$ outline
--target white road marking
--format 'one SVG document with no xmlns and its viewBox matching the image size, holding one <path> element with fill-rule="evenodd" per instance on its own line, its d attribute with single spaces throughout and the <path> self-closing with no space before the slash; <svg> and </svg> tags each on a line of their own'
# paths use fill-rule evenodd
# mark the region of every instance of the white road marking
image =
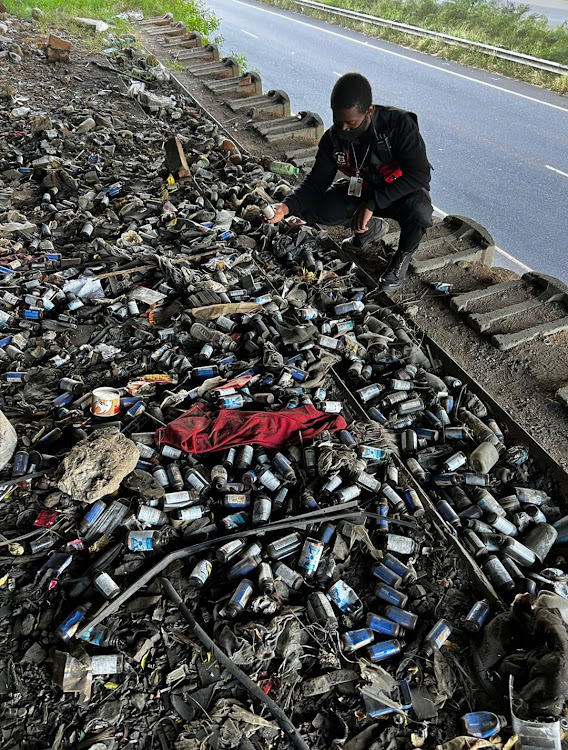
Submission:
<svg viewBox="0 0 568 750">
<path fill-rule="evenodd" d="M 332 71 L 334 75 L 339 76 L 337 77 L 341 77 L 344 74 L 334 71 Z"/>
<path fill-rule="evenodd" d="M 415 58 L 411 56 L 389 50 L 368 42 L 352 38 L 346 35 L 330 30 L 321 28 L 307 22 L 285 16 L 288 21 L 317 30 L 323 33 L 343 39 L 359 45 L 371 47 L 386 54 L 401 58 L 420 65 L 493 89 L 530 101 L 568 113 L 568 107 L 558 105 L 524 94 L 460 73 Z M 257 7 L 241 0 L 233 0 L 234 2 L 256 10 L 262 12 L 282 18 L 280 13 Z"/>
<path fill-rule="evenodd" d="M 521 268 L 525 272 L 532 272 L 533 269 L 520 261 L 516 258 L 508 253 L 497 246 L 495 246 L 495 252 L 499 253 L 508 260 Z"/>
<path fill-rule="evenodd" d="M 253 38 L 258 39 L 259 39 L 259 36 L 256 35 L 243 29 L 240 29 L 241 32 Z"/>
<path fill-rule="evenodd" d="M 546 168 L 550 170 L 566 177 L 568 177 L 568 173 L 561 170 L 555 168 L 549 165 L 545 165 Z"/>
<path fill-rule="evenodd" d="M 504 257 L 511 262 L 515 264 L 525 272 L 530 272 L 534 270 L 510 254 L 503 250 L 497 246 L 495 246 L 495 252 L 499 253 Z M 440 218 L 444 218 L 449 215 L 439 208 L 433 205 L 434 215 Z"/>
</svg>

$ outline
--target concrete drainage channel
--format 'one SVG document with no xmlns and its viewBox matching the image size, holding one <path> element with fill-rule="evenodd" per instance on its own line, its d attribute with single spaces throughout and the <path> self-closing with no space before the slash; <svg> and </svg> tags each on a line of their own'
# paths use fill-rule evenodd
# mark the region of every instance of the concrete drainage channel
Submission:
<svg viewBox="0 0 568 750">
<path fill-rule="evenodd" d="M 121 97 L 100 77 L 90 83 L 83 66 L 58 93 L 36 85 L 32 106 L 41 110 L 43 90 L 58 101 L 49 118 L 9 105 L 8 155 L 2 165 L 3 294 L 3 378 L 1 548 L 3 749 L 122 748 L 304 748 L 469 747 L 473 738 L 517 736 L 517 747 L 560 748 L 562 710 L 568 682 L 565 624 L 566 478 L 515 426 L 488 407 L 400 315 L 376 303 L 375 293 L 354 264 L 342 262 L 325 233 L 292 223 L 276 228 L 262 224 L 263 194 L 286 190 L 286 183 L 243 151 L 237 159 L 223 132 L 185 96 L 167 85 Z M 61 139 L 46 140 L 62 110 L 74 115 Z M 145 57 L 133 49 L 122 56 L 127 76 Z M 22 179 L 28 180 L 18 211 L 8 209 Z M 469 242 L 477 230 L 463 221 L 457 231 Z M 106 99 L 91 118 L 100 90 Z"/>
</svg>

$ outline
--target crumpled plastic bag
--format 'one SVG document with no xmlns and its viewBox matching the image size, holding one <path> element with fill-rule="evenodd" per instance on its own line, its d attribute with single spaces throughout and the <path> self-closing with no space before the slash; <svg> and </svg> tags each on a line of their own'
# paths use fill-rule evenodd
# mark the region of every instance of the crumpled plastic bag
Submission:
<svg viewBox="0 0 568 750">
<path fill-rule="evenodd" d="M 0 471 L 9 463 L 15 451 L 17 443 L 17 435 L 13 426 L 1 410 L 0 413 Z"/>
<path fill-rule="evenodd" d="M 513 675 L 516 692 L 521 702 L 518 714 L 520 718 L 534 719 L 540 716 L 561 716 L 568 689 L 568 631 L 558 608 L 548 609 L 544 606 L 533 609 L 528 596 L 518 595 L 510 611 L 496 616 L 483 630 L 481 641 L 473 653 L 474 664 L 482 685 L 493 700 L 505 709 L 509 674 Z"/>
</svg>

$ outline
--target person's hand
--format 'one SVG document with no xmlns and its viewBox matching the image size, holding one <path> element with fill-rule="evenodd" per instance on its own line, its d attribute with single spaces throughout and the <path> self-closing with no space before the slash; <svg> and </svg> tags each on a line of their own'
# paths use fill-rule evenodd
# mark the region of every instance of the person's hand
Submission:
<svg viewBox="0 0 568 750">
<path fill-rule="evenodd" d="M 351 221 L 351 228 L 356 233 L 361 233 L 367 231 L 367 223 L 374 213 L 364 205 L 360 205 L 353 214 Z"/>
<path fill-rule="evenodd" d="M 273 218 L 269 219 L 264 218 L 266 222 L 272 224 L 277 223 L 289 214 L 289 210 L 288 206 L 283 203 L 277 203 L 271 205 L 274 212 Z"/>
</svg>

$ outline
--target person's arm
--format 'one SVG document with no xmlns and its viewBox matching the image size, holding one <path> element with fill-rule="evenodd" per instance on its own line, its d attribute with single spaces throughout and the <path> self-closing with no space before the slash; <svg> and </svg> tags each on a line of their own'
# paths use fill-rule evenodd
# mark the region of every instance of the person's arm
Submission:
<svg viewBox="0 0 568 750">
<path fill-rule="evenodd" d="M 372 210 L 376 208 L 383 209 L 395 201 L 417 190 L 424 188 L 428 189 L 430 181 L 430 166 L 427 158 L 425 145 L 415 120 L 408 114 L 404 114 L 394 132 L 390 144 L 394 162 L 398 163 L 403 174 L 391 183 L 383 182 L 375 187 L 372 194 L 365 203 L 368 208 Z"/>
<path fill-rule="evenodd" d="M 323 136 L 318 146 L 315 162 L 310 172 L 299 187 L 283 201 L 291 214 L 301 216 L 303 211 L 313 205 L 331 185 L 337 172 L 337 166 L 333 156 L 333 149 L 331 136 L 328 130 Z"/>
</svg>

